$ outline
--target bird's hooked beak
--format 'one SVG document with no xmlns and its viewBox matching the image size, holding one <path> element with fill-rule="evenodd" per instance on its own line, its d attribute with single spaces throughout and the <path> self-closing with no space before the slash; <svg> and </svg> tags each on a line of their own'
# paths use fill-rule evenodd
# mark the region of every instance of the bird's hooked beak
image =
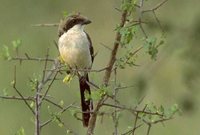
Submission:
<svg viewBox="0 0 200 135">
<path fill-rule="evenodd" d="M 83 22 L 84 25 L 90 24 L 91 22 L 91 20 L 87 19 L 86 18 Z"/>
</svg>

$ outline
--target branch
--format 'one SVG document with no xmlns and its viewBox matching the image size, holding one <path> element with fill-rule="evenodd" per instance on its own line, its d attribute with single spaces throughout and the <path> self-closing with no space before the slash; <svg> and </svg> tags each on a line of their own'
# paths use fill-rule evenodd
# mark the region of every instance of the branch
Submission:
<svg viewBox="0 0 200 135">
<path fill-rule="evenodd" d="M 154 11 L 158 9 L 159 8 L 169 0 L 163 0 L 163 1 L 159 3 L 154 7 L 150 9 L 144 10 L 141 12 L 144 13 Z"/>
<path fill-rule="evenodd" d="M 16 87 L 16 65 L 14 68 L 14 76 L 13 85 L 12 85 L 14 89 L 22 99 L 24 102 L 34 115 L 35 115 L 35 112 L 34 111 L 31 107 L 27 101 L 24 97 L 19 91 Z"/>
<path fill-rule="evenodd" d="M 63 113 L 71 107 L 73 107 L 75 103 L 75 102 L 69 105 L 64 108 L 62 108 L 62 109 L 59 113 L 63 114 L 61 113 Z M 50 123 L 54 120 L 53 116 L 52 118 L 41 124 L 40 127 L 42 128 Z"/>
<path fill-rule="evenodd" d="M 108 85 L 110 78 L 114 63 L 115 63 L 116 59 L 117 52 L 120 44 L 121 39 L 121 35 L 119 31 L 117 31 L 114 44 L 113 49 L 112 48 L 110 59 L 107 65 L 107 67 L 105 71 L 105 76 L 104 74 L 103 82 L 105 86 L 109 86 Z M 90 121 L 89 119 L 89 124 L 87 132 L 87 135 L 93 135 L 96 122 L 97 114 L 99 110 L 104 102 L 108 97 L 105 97 L 105 94 L 97 103 L 96 108 L 95 106 L 94 112 L 91 116 Z M 121 17 L 121 21 L 120 26 L 121 28 L 124 27 L 125 23 L 126 22 L 128 13 L 126 9 L 124 12 L 123 10 Z"/>
<path fill-rule="evenodd" d="M 4 99 L 15 100 L 24 100 L 28 101 L 26 100 L 33 101 L 36 99 L 33 97 L 23 97 L 23 99 L 20 95 L 20 97 L 14 96 L 0 96 L 0 98 Z"/>
<path fill-rule="evenodd" d="M 121 35 L 119 31 L 116 33 L 115 41 L 111 54 L 110 59 L 107 65 L 108 68 L 106 69 L 105 74 L 103 80 L 105 86 L 107 86 L 110 78 L 113 66 L 116 60 L 116 57 L 119 45 L 120 45 L 121 37 Z M 119 27 L 121 28 L 124 27 L 127 17 L 127 11 L 125 11 L 127 10 L 123 11 L 121 18 L 121 22 Z"/>
<path fill-rule="evenodd" d="M 25 52 L 25 57 L 12 57 L 11 60 L 15 60 L 24 61 L 26 60 L 31 61 L 29 60 L 36 61 L 52 61 L 53 63 L 54 59 L 49 59 L 51 58 L 46 59 L 48 58 L 43 58 L 31 57 L 26 53 Z"/>
<path fill-rule="evenodd" d="M 163 116 L 163 114 L 160 114 L 156 112 L 153 112 L 145 111 L 145 109 L 141 110 L 138 110 L 126 107 L 126 106 L 113 105 L 111 104 L 104 103 L 101 105 L 110 106 L 108 107 L 118 108 L 123 110 L 127 110 L 131 112 L 142 113 L 153 115 Z"/>
<path fill-rule="evenodd" d="M 39 90 L 37 89 L 36 93 L 35 97 L 36 95 L 35 102 L 35 135 L 40 135 L 40 97 Z"/>
<path fill-rule="evenodd" d="M 53 27 L 51 26 L 55 27 L 59 26 L 59 23 L 48 23 L 44 24 L 34 24 L 30 26 L 37 27 Z"/>
</svg>

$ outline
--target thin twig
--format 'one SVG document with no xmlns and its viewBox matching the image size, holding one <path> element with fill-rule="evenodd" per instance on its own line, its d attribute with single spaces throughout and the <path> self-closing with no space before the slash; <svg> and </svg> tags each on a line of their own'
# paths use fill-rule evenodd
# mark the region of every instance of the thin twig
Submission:
<svg viewBox="0 0 200 135">
<path fill-rule="evenodd" d="M 114 127 L 115 131 L 114 129 L 114 135 L 118 135 L 118 120 L 119 122 L 117 115 L 117 108 L 114 108 L 113 119 L 114 123 Z M 117 99 L 117 97 L 118 89 L 114 88 L 114 95 L 113 93 L 114 100 L 114 104 L 117 105 L 118 103 L 116 99 Z M 116 87 L 117 84 L 117 68 L 115 68 L 114 71 L 114 83 Z"/>
<path fill-rule="evenodd" d="M 20 95 L 20 97 L 16 96 L 0 96 L 1 99 L 5 99 L 14 100 L 24 100 L 29 101 L 27 100 L 32 101 L 36 100 L 35 99 L 34 97 L 23 97 L 23 99 Z"/>
<path fill-rule="evenodd" d="M 159 3 L 154 7 L 150 9 L 144 10 L 141 12 L 144 13 L 154 11 L 158 9 L 159 8 L 169 0 L 163 0 L 163 1 Z"/>
<path fill-rule="evenodd" d="M 47 64 L 48 60 L 47 62 L 49 55 L 49 48 L 47 49 L 46 60 L 44 65 L 43 76 L 42 81 L 44 81 L 46 71 L 45 73 L 45 71 L 47 67 Z"/>
<path fill-rule="evenodd" d="M 27 57 L 12 57 L 11 60 L 15 60 L 24 61 L 49 61 L 53 62 L 55 60 L 53 59 L 52 59 L 48 58 L 50 59 L 43 58 L 29 57 L 25 56 Z"/>
<path fill-rule="evenodd" d="M 56 27 L 60 24 L 58 23 L 47 23 L 43 24 L 34 24 L 30 26 L 37 27 Z"/>
<path fill-rule="evenodd" d="M 122 106 L 110 104 L 104 103 L 102 105 L 108 106 L 111 107 L 118 108 L 123 110 L 127 110 L 131 112 L 137 112 L 135 113 L 139 112 L 137 113 L 143 113 L 153 115 L 163 116 L 163 114 L 159 114 L 158 112 L 153 112 L 145 111 L 145 109 L 141 110 L 138 110 L 126 107 L 127 106 Z"/>
<path fill-rule="evenodd" d="M 22 99 L 24 102 L 34 115 L 35 115 L 35 113 L 33 109 L 31 107 L 27 101 L 24 97 L 19 91 L 16 87 L 16 66 L 15 64 L 14 70 L 14 74 L 13 87 L 18 94 Z"/>
<path fill-rule="evenodd" d="M 62 114 L 63 113 L 71 107 L 73 107 L 75 103 L 76 102 L 73 103 L 69 105 L 64 108 L 62 108 L 62 110 L 58 113 Z M 52 122 L 54 118 L 52 116 L 52 118 L 46 121 L 39 126 L 42 128 Z"/>
<path fill-rule="evenodd" d="M 41 104 L 44 99 L 44 97 L 45 99 L 47 95 L 50 89 L 50 88 L 55 80 L 56 77 L 58 73 L 58 71 L 57 71 L 54 76 L 47 88 L 45 92 L 43 97 L 41 99 Z"/>
<path fill-rule="evenodd" d="M 108 68 L 106 69 L 105 74 L 103 79 L 104 85 L 106 85 L 107 87 L 110 78 L 112 69 L 114 64 L 116 60 L 116 56 L 117 54 L 118 48 L 120 44 L 121 39 L 121 35 L 119 31 L 116 33 L 115 41 L 111 54 L 110 59 L 107 65 Z M 126 10 L 124 11 L 123 12 L 121 16 L 121 21 L 120 26 L 121 28 L 124 27 L 125 23 L 127 19 L 127 12 Z"/>
<path fill-rule="evenodd" d="M 151 125 L 151 124 L 148 125 L 147 134 L 148 135 L 150 134 Z"/>
<path fill-rule="evenodd" d="M 102 43 L 99 44 L 101 45 L 110 51 L 112 51 L 112 49 L 106 45 Z"/>
<path fill-rule="evenodd" d="M 35 135 L 40 135 L 40 128 L 41 130 L 40 125 L 40 98 L 39 89 L 36 89 L 36 93 L 35 98 L 36 96 L 35 101 Z M 38 86 L 38 83 L 37 84 Z"/>
<path fill-rule="evenodd" d="M 132 135 L 135 135 L 135 130 L 138 128 L 136 128 L 137 126 L 137 122 L 139 113 L 137 111 L 134 124 L 134 127 L 132 131 Z"/>
</svg>

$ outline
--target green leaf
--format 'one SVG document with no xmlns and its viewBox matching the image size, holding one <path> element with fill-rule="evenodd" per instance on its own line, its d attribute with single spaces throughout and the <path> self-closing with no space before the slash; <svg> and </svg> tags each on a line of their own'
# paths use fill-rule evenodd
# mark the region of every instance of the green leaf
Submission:
<svg viewBox="0 0 200 135">
<path fill-rule="evenodd" d="M 33 101 L 32 101 L 30 105 L 31 108 L 33 108 L 35 104 Z"/>
<path fill-rule="evenodd" d="M 126 27 L 120 28 L 120 29 L 119 31 L 121 35 L 121 39 L 120 43 L 121 41 L 121 45 L 123 45 L 123 46 L 130 43 L 132 40 L 135 34 L 136 30 L 137 27 L 135 26 L 128 26 Z"/>
<path fill-rule="evenodd" d="M 70 131 L 72 130 L 67 130 L 66 133 L 67 134 L 73 133 Z"/>
<path fill-rule="evenodd" d="M 3 94 L 4 96 L 8 96 L 8 93 L 6 88 L 3 89 Z"/>
<path fill-rule="evenodd" d="M 35 91 L 36 88 L 38 84 L 38 81 L 41 80 L 41 75 L 37 75 L 34 73 L 32 78 L 29 79 L 29 81 L 28 85 L 30 86 L 31 90 L 31 91 Z"/>
<path fill-rule="evenodd" d="M 73 117 L 76 113 L 76 110 L 72 109 L 70 109 L 70 112 Z"/>
<path fill-rule="evenodd" d="M 123 11 L 126 10 L 129 12 L 136 10 L 135 9 L 136 0 L 123 0 L 121 6 L 121 8 Z"/>
<path fill-rule="evenodd" d="M 18 39 L 13 41 L 12 40 L 12 45 L 14 49 L 15 50 L 16 50 L 21 46 L 22 42 L 22 40 Z"/>
<path fill-rule="evenodd" d="M 59 105 L 63 106 L 64 105 L 64 101 L 62 99 L 59 103 Z"/>
<path fill-rule="evenodd" d="M 91 94 L 91 98 L 95 101 L 100 100 L 101 99 L 101 95 L 99 91 L 98 90 L 96 91 L 92 91 Z"/>
<path fill-rule="evenodd" d="M 179 111 L 179 109 L 178 104 L 174 104 L 170 109 L 173 115 L 177 112 Z"/>
<path fill-rule="evenodd" d="M 68 84 L 70 83 L 73 78 L 73 75 L 69 74 L 67 74 L 63 80 L 63 83 Z"/>
<path fill-rule="evenodd" d="M 65 19 L 69 14 L 67 11 L 63 11 L 62 14 L 62 15 Z"/>
<path fill-rule="evenodd" d="M 158 108 L 158 111 L 156 111 L 160 114 L 164 114 L 165 109 L 164 108 L 162 105 Z"/>
<path fill-rule="evenodd" d="M 164 42 L 160 42 L 159 44 L 155 44 L 157 43 L 157 38 L 155 37 L 147 37 L 149 38 L 145 39 L 144 47 L 148 49 L 147 52 L 151 57 L 151 59 L 156 60 L 158 52 L 158 48 L 160 45 L 161 44 Z"/>
<path fill-rule="evenodd" d="M 25 131 L 23 127 L 21 127 L 17 132 L 17 133 L 14 134 L 16 135 L 25 135 Z"/>
<path fill-rule="evenodd" d="M 63 127 L 64 125 L 64 124 L 59 122 L 58 125 L 59 127 Z"/>
<path fill-rule="evenodd" d="M 10 83 L 11 87 L 12 86 L 15 84 L 15 80 L 12 80 Z"/>
<path fill-rule="evenodd" d="M 11 57 L 8 46 L 4 45 L 2 49 L 1 56 L 4 60 L 11 60 Z"/>
<path fill-rule="evenodd" d="M 108 88 L 104 86 L 101 86 L 99 90 L 93 91 L 91 93 L 90 99 L 91 98 L 94 100 L 98 100 L 102 98 L 103 96 L 107 94 L 108 90 Z"/>
</svg>

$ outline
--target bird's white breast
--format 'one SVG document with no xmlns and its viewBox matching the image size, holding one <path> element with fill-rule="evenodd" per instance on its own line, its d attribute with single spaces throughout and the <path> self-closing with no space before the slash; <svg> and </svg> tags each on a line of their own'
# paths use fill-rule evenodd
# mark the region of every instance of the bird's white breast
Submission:
<svg viewBox="0 0 200 135">
<path fill-rule="evenodd" d="M 89 47 L 90 42 L 89 41 L 86 34 L 83 30 L 83 26 L 79 25 L 76 25 L 73 27 L 65 33 L 60 37 L 58 43 L 60 54 L 62 58 L 69 66 L 73 68 L 86 69 L 91 68 L 92 61 L 90 52 Z"/>
</svg>

